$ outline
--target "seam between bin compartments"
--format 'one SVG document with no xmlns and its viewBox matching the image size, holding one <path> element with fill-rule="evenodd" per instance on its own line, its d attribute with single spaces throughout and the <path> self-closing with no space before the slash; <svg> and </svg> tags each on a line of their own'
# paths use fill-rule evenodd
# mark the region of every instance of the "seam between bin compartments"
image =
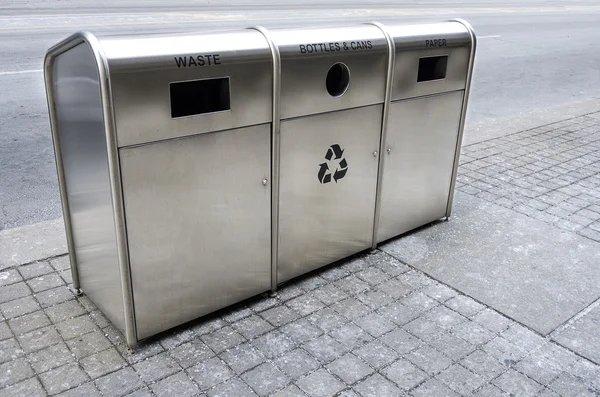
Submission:
<svg viewBox="0 0 600 397">
<path fill-rule="evenodd" d="M 271 51 L 272 57 L 273 74 L 272 91 L 272 113 L 271 136 L 271 291 L 276 291 L 278 282 L 277 277 L 278 244 L 279 208 L 279 182 L 280 152 L 280 130 L 281 122 L 280 109 L 281 87 L 281 58 L 279 49 L 267 29 L 261 26 L 248 28 L 253 29 L 261 33 L 267 42 Z"/>
<path fill-rule="evenodd" d="M 466 21 L 462 19 L 453 19 L 447 22 L 454 22 L 462 24 L 467 30 L 471 39 L 471 50 L 467 74 L 467 78 L 464 91 L 462 107 L 459 122 L 459 127 L 455 149 L 455 157 L 451 176 L 450 185 L 446 210 L 446 218 L 448 218 L 451 214 L 454 196 L 454 192 L 456 181 L 457 173 L 464 130 L 470 89 L 474 67 L 477 39 L 474 31 L 471 25 Z"/>
<path fill-rule="evenodd" d="M 378 22 L 370 22 L 369 24 L 378 28 L 385 37 L 388 45 L 388 62 L 386 74 L 386 87 L 383 105 L 379 149 L 378 168 L 376 186 L 375 206 L 374 211 L 372 238 L 372 249 L 376 249 L 377 245 L 381 200 L 382 185 L 384 162 L 384 154 L 387 135 L 387 129 L 391 99 L 395 62 L 395 44 L 384 25 Z"/>
</svg>

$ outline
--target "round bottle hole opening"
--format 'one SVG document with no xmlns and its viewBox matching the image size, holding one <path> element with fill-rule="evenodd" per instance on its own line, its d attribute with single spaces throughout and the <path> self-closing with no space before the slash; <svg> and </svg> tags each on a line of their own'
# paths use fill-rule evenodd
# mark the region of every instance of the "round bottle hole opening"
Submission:
<svg viewBox="0 0 600 397">
<path fill-rule="evenodd" d="M 334 97 L 338 97 L 343 95 L 347 90 L 349 85 L 350 75 L 348 67 L 342 63 L 335 63 L 329 70 L 327 74 L 326 81 L 326 87 L 329 94 Z"/>
</svg>

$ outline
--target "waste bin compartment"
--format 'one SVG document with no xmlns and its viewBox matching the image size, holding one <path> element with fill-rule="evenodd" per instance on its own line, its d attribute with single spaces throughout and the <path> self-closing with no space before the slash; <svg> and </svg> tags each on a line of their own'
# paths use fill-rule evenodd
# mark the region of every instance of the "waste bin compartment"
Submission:
<svg viewBox="0 0 600 397">
<path fill-rule="evenodd" d="M 77 34 L 49 50 L 45 63 L 48 98 L 71 259 L 79 277 L 74 281 L 125 335 L 131 347 L 139 340 L 270 289 L 271 283 L 271 194 L 272 52 L 263 35 L 253 29 L 237 32 L 213 34 L 99 38 L 87 33 Z"/>
<path fill-rule="evenodd" d="M 372 238 L 383 105 L 385 95 L 388 47 L 385 35 L 376 26 L 364 25 L 350 28 L 336 28 L 272 31 L 272 37 L 280 52 L 281 62 L 281 110 L 278 214 L 277 283 L 282 282 L 370 247 Z"/>
<path fill-rule="evenodd" d="M 449 215 L 466 108 L 465 96 L 469 88 L 474 52 L 474 36 L 469 26 L 459 22 L 452 21 L 441 23 L 412 26 L 389 26 L 387 30 L 395 45 L 395 61 L 387 127 L 382 149 L 382 167 L 380 204 L 376 242 L 380 242 Z"/>
</svg>

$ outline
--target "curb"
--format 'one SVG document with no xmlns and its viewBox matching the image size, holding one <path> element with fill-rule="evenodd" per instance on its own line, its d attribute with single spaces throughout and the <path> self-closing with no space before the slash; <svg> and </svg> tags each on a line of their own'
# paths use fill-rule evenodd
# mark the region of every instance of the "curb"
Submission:
<svg viewBox="0 0 600 397">
<path fill-rule="evenodd" d="M 64 254 L 68 253 L 64 224 L 62 218 L 54 220 L 10 229 L 0 230 L 0 270 Z"/>
</svg>

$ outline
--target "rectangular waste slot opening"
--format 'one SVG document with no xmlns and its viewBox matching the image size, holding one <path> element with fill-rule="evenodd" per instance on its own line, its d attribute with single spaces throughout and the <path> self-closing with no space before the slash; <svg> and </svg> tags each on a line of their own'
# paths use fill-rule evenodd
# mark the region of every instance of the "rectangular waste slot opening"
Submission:
<svg viewBox="0 0 600 397">
<path fill-rule="evenodd" d="M 170 83 L 171 118 L 175 118 L 230 110 L 230 98 L 229 77 L 208 79 Z"/>
<path fill-rule="evenodd" d="M 425 57 L 419 59 L 419 63 L 418 76 L 417 82 L 422 82 L 443 79 L 446 77 L 446 72 L 448 56 L 444 55 L 444 56 Z"/>
</svg>

